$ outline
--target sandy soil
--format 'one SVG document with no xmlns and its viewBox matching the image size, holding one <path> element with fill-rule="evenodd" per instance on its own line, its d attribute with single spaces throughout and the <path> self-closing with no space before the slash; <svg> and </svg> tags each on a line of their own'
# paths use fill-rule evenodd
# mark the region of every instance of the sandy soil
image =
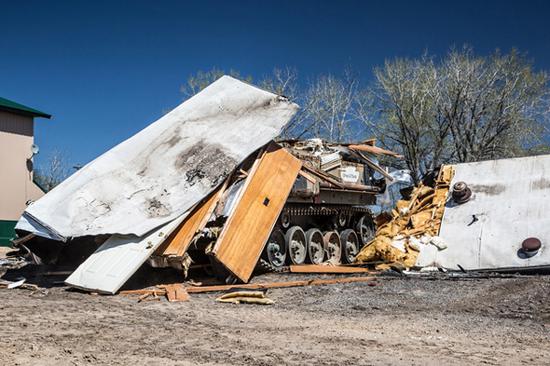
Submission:
<svg viewBox="0 0 550 366">
<path fill-rule="evenodd" d="M 277 303 L 270 306 L 222 304 L 214 301 L 216 294 L 195 294 L 187 303 L 149 302 L 138 303 L 134 297 L 92 295 L 68 290 L 62 287 L 49 288 L 47 294 L 24 289 L 0 290 L 0 331 L 2 342 L 0 349 L 0 365 L 126 365 L 151 364 L 174 365 L 212 365 L 216 364 L 247 365 L 297 365 L 312 364 L 335 365 L 349 364 L 368 365 L 511 364 L 548 364 L 550 357 L 550 276 L 478 279 L 408 278 L 390 277 L 380 278 L 374 287 L 365 283 L 271 290 L 267 295 Z M 286 280 L 297 276 L 271 274 L 255 278 L 255 281 Z"/>
</svg>

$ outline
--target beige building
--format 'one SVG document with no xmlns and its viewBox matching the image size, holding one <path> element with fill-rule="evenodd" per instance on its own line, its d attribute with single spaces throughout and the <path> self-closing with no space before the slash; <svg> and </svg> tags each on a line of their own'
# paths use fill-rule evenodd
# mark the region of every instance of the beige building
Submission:
<svg viewBox="0 0 550 366">
<path fill-rule="evenodd" d="M 33 166 L 32 162 L 34 138 L 34 118 L 39 117 L 50 119 L 50 115 L 0 97 L 0 245 L 9 245 L 10 241 L 14 236 L 14 226 L 29 202 L 39 199 L 44 193 L 33 181 Z"/>
</svg>

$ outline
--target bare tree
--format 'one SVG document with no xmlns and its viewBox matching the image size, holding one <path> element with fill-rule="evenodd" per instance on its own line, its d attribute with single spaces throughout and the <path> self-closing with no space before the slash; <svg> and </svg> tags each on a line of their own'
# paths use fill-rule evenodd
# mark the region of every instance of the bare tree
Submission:
<svg viewBox="0 0 550 366">
<path fill-rule="evenodd" d="M 522 155 L 540 148 L 543 143 L 543 136 L 547 135 L 548 105 L 547 74 L 534 72 L 530 63 L 514 51 L 507 55 L 495 54 L 487 58 L 474 56 L 470 48 L 465 48 L 459 51 L 452 50 L 439 64 L 426 55 L 417 60 L 399 59 L 385 63 L 385 67 L 375 70 L 376 85 L 361 97 L 356 109 L 356 115 L 390 147 L 401 151 L 405 157 L 406 164 L 417 181 L 426 173 L 442 163 L 473 161 Z"/>
<path fill-rule="evenodd" d="M 323 138 L 333 141 L 342 141 L 353 137 L 352 126 L 355 121 L 353 110 L 358 91 L 358 82 L 356 77 L 351 72 L 346 71 L 343 78 L 339 78 L 332 75 L 320 76 L 310 84 L 308 89 L 305 94 L 302 107 L 306 112 L 306 117 L 303 121 L 303 127 L 298 135 L 300 136 L 307 135 Z"/>
<path fill-rule="evenodd" d="M 376 83 L 374 87 L 360 94 L 356 105 L 355 112 L 358 119 L 364 122 L 375 135 L 389 148 L 402 151 L 407 168 L 411 170 L 416 180 L 443 160 L 448 140 L 448 124 L 437 116 L 438 90 L 440 86 L 440 77 L 436 66 L 431 58 L 425 56 L 418 60 L 398 59 L 391 62 L 386 62 L 384 67 L 375 69 Z"/>
<path fill-rule="evenodd" d="M 301 107 L 288 124 L 283 129 L 281 133 L 281 138 L 291 138 L 295 136 L 297 132 L 302 130 L 303 126 L 309 115 L 309 110 L 303 107 L 304 97 L 298 85 L 298 73 L 296 69 L 291 67 L 279 68 L 275 67 L 271 74 L 264 77 L 260 83 L 260 87 L 273 93 L 287 97 L 291 101 L 298 103 Z"/>
<path fill-rule="evenodd" d="M 214 67 L 206 72 L 201 70 L 189 76 L 186 83 L 180 87 L 180 91 L 188 98 L 196 94 L 209 85 L 221 77 L 227 74 L 238 79 L 246 81 L 250 83 L 252 82 L 252 76 L 243 76 L 237 71 L 232 69 L 227 72 L 223 70 L 216 67 Z"/>
<path fill-rule="evenodd" d="M 538 116 L 537 112 L 543 107 L 547 90 L 548 77 L 544 72 L 533 72 L 531 63 L 514 50 L 509 55 L 501 55 L 498 51 L 489 58 L 476 57 L 468 47 L 460 51 L 451 51 L 441 66 L 445 78 L 441 92 L 440 112 L 450 127 L 450 131 L 456 160 L 460 162 L 464 162 L 524 155 L 529 146 L 540 142 L 545 128 L 544 114 Z"/>
<path fill-rule="evenodd" d="M 291 67 L 287 67 L 281 68 L 275 67 L 270 75 L 264 76 L 259 85 L 261 88 L 286 97 L 293 101 L 298 99 L 299 95 L 298 82 L 298 73 L 296 69 Z"/>
<path fill-rule="evenodd" d="M 34 181 L 43 189 L 47 192 L 49 191 L 66 179 L 71 173 L 71 169 L 65 154 L 62 153 L 58 150 L 54 150 L 50 155 L 45 165 L 38 168 L 34 174 Z"/>
</svg>

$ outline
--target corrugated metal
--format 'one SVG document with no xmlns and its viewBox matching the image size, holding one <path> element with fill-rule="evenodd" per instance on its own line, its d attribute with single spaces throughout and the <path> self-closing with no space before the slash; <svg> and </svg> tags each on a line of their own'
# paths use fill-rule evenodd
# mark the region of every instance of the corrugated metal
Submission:
<svg viewBox="0 0 550 366">
<path fill-rule="evenodd" d="M 451 201 L 447 204 L 440 231 L 440 236 L 447 244 L 448 248 L 439 252 L 432 245 L 423 250 L 417 263 L 422 266 L 435 264 L 450 269 L 459 269 L 459 265 L 466 269 L 522 268 L 527 267 L 550 266 L 550 223 L 548 216 L 550 209 L 550 155 L 522 158 L 497 160 L 455 165 L 455 174 L 452 184 L 461 181 L 465 181 L 474 193 L 469 202 L 459 205 Z M 530 258 L 522 258 L 519 251 L 523 240 L 529 237 L 538 237 L 542 242 L 542 247 L 536 255 Z"/>
</svg>

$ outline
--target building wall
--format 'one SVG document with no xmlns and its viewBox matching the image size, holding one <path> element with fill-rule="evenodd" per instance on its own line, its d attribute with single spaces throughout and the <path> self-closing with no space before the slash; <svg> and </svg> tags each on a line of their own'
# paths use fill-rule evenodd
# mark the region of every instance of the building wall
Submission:
<svg viewBox="0 0 550 366">
<path fill-rule="evenodd" d="M 31 151 L 31 147 L 34 141 L 33 134 L 33 118 L 19 115 L 3 111 L 0 111 L 0 221 L 17 221 L 25 209 L 27 200 L 36 200 L 44 194 L 32 181 L 32 172 L 29 172 L 27 165 L 27 159 L 32 155 Z"/>
</svg>

